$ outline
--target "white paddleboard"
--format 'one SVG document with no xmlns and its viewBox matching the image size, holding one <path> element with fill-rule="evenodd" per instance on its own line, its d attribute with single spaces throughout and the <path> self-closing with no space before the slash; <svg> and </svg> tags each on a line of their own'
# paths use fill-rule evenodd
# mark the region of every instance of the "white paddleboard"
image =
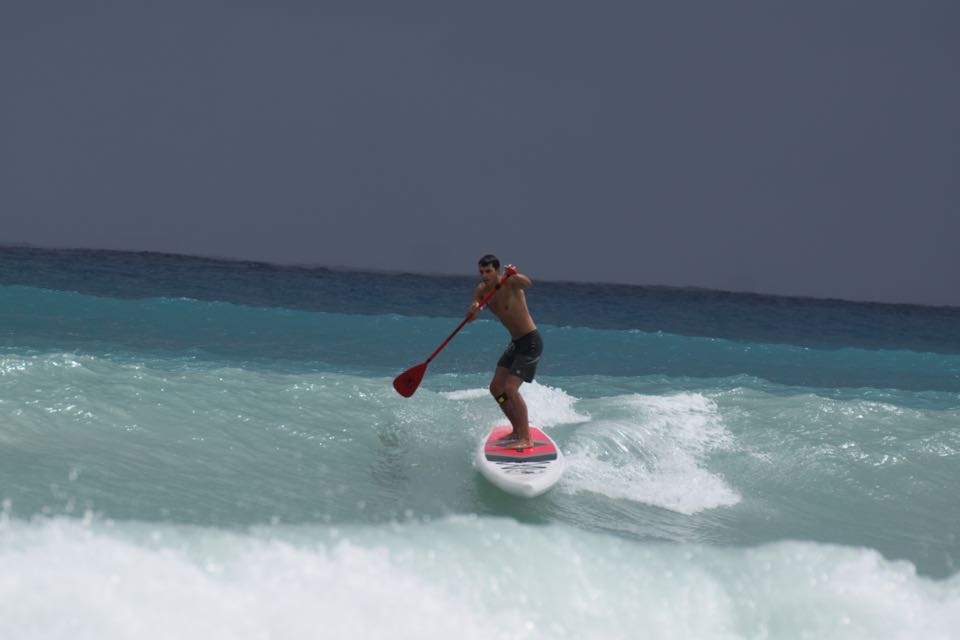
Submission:
<svg viewBox="0 0 960 640">
<path fill-rule="evenodd" d="M 530 431 L 534 446 L 519 451 L 511 447 L 509 442 L 504 440 L 505 436 L 513 431 L 511 425 L 502 425 L 493 428 L 479 448 L 476 463 L 481 474 L 494 485 L 511 494 L 523 497 L 535 497 L 549 490 L 561 477 L 564 465 L 562 454 L 554 442 L 539 428 L 531 426 Z"/>
</svg>

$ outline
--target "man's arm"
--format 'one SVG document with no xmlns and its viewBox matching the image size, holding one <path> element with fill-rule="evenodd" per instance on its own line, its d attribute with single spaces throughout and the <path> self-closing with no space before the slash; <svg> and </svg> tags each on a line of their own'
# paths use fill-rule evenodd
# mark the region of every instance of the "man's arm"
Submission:
<svg viewBox="0 0 960 640">
<path fill-rule="evenodd" d="M 506 281 L 505 286 L 511 287 L 517 289 L 526 289 L 532 285 L 532 280 L 527 276 L 518 272 L 512 264 L 505 267 L 505 273 L 509 273 L 510 277 Z"/>
<path fill-rule="evenodd" d="M 474 321 L 479 313 L 482 309 L 480 303 L 482 299 L 482 293 L 483 285 L 481 284 L 475 287 L 474 298 L 466 313 L 468 323 Z"/>
</svg>

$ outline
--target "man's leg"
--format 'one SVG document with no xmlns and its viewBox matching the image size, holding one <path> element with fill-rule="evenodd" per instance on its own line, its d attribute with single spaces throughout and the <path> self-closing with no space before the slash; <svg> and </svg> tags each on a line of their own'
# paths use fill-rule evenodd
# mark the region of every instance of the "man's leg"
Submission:
<svg viewBox="0 0 960 640">
<path fill-rule="evenodd" d="M 503 413 L 510 421 L 513 427 L 513 432 L 511 436 L 517 439 L 516 447 L 528 447 L 532 445 L 529 428 L 527 407 L 519 389 L 523 381 L 520 377 L 513 375 L 507 368 L 498 366 L 490 386 L 490 392 L 498 402 Z"/>
</svg>

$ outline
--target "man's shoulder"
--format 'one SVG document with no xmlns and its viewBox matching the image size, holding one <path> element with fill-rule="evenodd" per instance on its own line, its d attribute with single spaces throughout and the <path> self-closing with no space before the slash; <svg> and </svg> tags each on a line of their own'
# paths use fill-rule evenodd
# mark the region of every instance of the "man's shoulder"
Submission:
<svg viewBox="0 0 960 640">
<path fill-rule="evenodd" d="M 526 283 L 518 279 L 513 278 L 509 278 L 505 285 L 511 292 L 522 293 L 526 287 Z"/>
</svg>

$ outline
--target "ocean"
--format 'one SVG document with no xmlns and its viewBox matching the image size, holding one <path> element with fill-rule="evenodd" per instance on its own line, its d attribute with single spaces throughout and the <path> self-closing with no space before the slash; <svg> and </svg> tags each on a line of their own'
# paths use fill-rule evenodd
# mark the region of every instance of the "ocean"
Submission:
<svg viewBox="0 0 960 640">
<path fill-rule="evenodd" d="M 424 360 L 461 320 L 476 280 L 468 258 L 463 277 L 358 272 L 158 254 L 4 247 L 0 260 L 0 639 L 225 638 L 446 638 L 946 639 L 960 637 L 960 309 L 859 303 L 655 287 L 534 281 L 527 298 L 546 345 L 536 382 L 522 387 L 532 422 L 547 430 L 567 456 L 567 472 L 553 491 L 532 500 L 511 497 L 482 480 L 471 461 L 486 430 L 503 419 L 485 387 L 509 336 L 489 315 L 465 328 L 431 363 L 416 395 L 404 400 L 390 386 L 395 375 Z"/>
</svg>

